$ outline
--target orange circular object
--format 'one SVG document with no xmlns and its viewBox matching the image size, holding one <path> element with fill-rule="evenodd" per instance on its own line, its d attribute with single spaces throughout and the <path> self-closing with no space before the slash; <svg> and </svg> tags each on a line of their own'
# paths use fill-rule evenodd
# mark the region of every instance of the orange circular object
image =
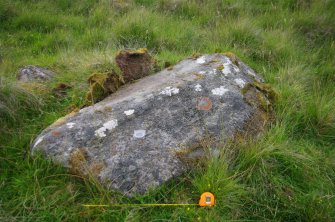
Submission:
<svg viewBox="0 0 335 222">
<path fill-rule="evenodd" d="M 197 109 L 200 110 L 209 110 L 212 108 L 212 104 L 213 105 L 211 100 L 207 97 L 198 97 L 197 100 Z"/>
<path fill-rule="evenodd" d="M 199 206 L 202 207 L 210 207 L 215 205 L 215 198 L 213 194 L 209 192 L 205 192 L 201 194 L 199 202 Z"/>
</svg>

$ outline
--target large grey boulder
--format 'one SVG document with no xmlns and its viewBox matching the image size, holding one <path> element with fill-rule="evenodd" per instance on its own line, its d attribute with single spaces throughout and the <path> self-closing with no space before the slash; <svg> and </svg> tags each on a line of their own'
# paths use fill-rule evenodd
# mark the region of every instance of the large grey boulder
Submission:
<svg viewBox="0 0 335 222">
<path fill-rule="evenodd" d="M 18 75 L 17 74 L 17 79 L 22 82 L 37 81 L 45 81 L 49 80 L 53 78 L 54 74 L 52 71 L 36 66 L 32 65 L 27 65 L 20 69 Z"/>
<path fill-rule="evenodd" d="M 249 135 L 244 133 L 249 131 L 256 135 L 269 119 L 267 114 L 270 104 L 267 92 L 260 87 L 262 80 L 257 74 L 238 59 L 219 54 L 211 54 L 192 59 L 187 59 L 172 67 L 150 76 L 145 77 L 136 82 L 122 87 L 116 92 L 97 104 L 82 109 L 76 113 L 72 113 L 62 118 L 46 129 L 38 136 L 32 145 L 32 152 L 40 151 L 46 156 L 69 168 L 72 172 L 96 178 L 109 188 L 117 190 L 127 195 L 141 194 L 186 171 L 193 158 L 201 158 L 204 154 L 204 144 L 208 144 L 214 153 L 219 150 L 221 142 L 233 139 L 238 135 Z"/>
</svg>

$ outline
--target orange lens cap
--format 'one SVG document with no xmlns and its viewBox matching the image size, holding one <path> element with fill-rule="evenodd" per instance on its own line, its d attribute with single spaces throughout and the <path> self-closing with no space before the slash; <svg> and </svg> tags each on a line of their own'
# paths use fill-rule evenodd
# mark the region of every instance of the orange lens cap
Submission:
<svg viewBox="0 0 335 222">
<path fill-rule="evenodd" d="M 201 194 L 199 202 L 199 206 L 202 207 L 210 207 L 215 205 L 215 198 L 213 194 L 209 192 L 205 192 Z"/>
</svg>

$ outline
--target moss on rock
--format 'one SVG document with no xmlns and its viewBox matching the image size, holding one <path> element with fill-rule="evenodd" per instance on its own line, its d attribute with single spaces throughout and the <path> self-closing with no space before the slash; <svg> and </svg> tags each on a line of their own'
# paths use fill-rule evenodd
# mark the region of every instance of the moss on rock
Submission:
<svg viewBox="0 0 335 222">
<path fill-rule="evenodd" d="M 250 118 L 246 123 L 242 133 L 239 132 L 236 136 L 236 138 L 254 138 L 262 132 L 267 125 L 273 122 L 274 118 L 273 103 L 277 97 L 277 94 L 269 84 L 261 83 L 256 81 L 252 83 L 248 83 L 242 90 L 242 93 L 246 102 L 254 108 L 253 114 Z"/>
<path fill-rule="evenodd" d="M 238 63 L 239 59 L 234 53 L 230 52 L 224 52 L 226 53 L 222 53 L 229 58 L 231 59 L 229 60 L 233 61 L 231 62 L 237 66 L 240 65 Z"/>
<path fill-rule="evenodd" d="M 117 91 L 119 87 L 123 85 L 124 83 L 123 79 L 121 74 L 116 71 L 114 71 L 118 69 L 114 69 L 110 72 L 104 73 L 95 73 L 90 76 L 88 80 L 88 81 L 90 85 L 89 89 L 86 95 L 85 105 L 91 105 L 95 103 L 100 101 L 109 95 Z"/>
</svg>

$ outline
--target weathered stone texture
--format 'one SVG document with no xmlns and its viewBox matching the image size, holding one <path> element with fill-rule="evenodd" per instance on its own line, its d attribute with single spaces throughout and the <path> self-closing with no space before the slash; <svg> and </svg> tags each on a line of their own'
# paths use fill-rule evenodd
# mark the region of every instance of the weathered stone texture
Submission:
<svg viewBox="0 0 335 222">
<path fill-rule="evenodd" d="M 233 62 L 230 58 L 222 54 L 212 54 L 193 59 L 186 59 L 173 67 L 143 78 L 132 84 L 124 85 L 116 92 L 97 104 L 83 109 L 60 120 L 42 132 L 36 139 L 32 146 L 32 151 L 42 151 L 45 155 L 70 168 L 77 173 L 93 175 L 108 187 L 115 189 L 128 195 L 145 193 L 149 188 L 154 188 L 174 177 L 180 175 L 187 170 L 187 166 L 176 154 L 185 153 L 198 157 L 202 155 L 200 144 L 205 139 L 209 139 L 211 147 L 219 149 L 218 143 L 226 139 L 232 139 L 237 133 L 245 131 L 245 126 L 252 119 L 258 118 L 260 106 L 257 101 L 253 103 L 246 100 L 243 90 L 247 85 L 261 95 L 263 100 L 269 101 L 263 92 L 252 86 L 252 83 L 263 81 L 255 72 L 239 60 Z M 258 131 L 262 128 L 258 127 L 254 130 Z"/>
</svg>

